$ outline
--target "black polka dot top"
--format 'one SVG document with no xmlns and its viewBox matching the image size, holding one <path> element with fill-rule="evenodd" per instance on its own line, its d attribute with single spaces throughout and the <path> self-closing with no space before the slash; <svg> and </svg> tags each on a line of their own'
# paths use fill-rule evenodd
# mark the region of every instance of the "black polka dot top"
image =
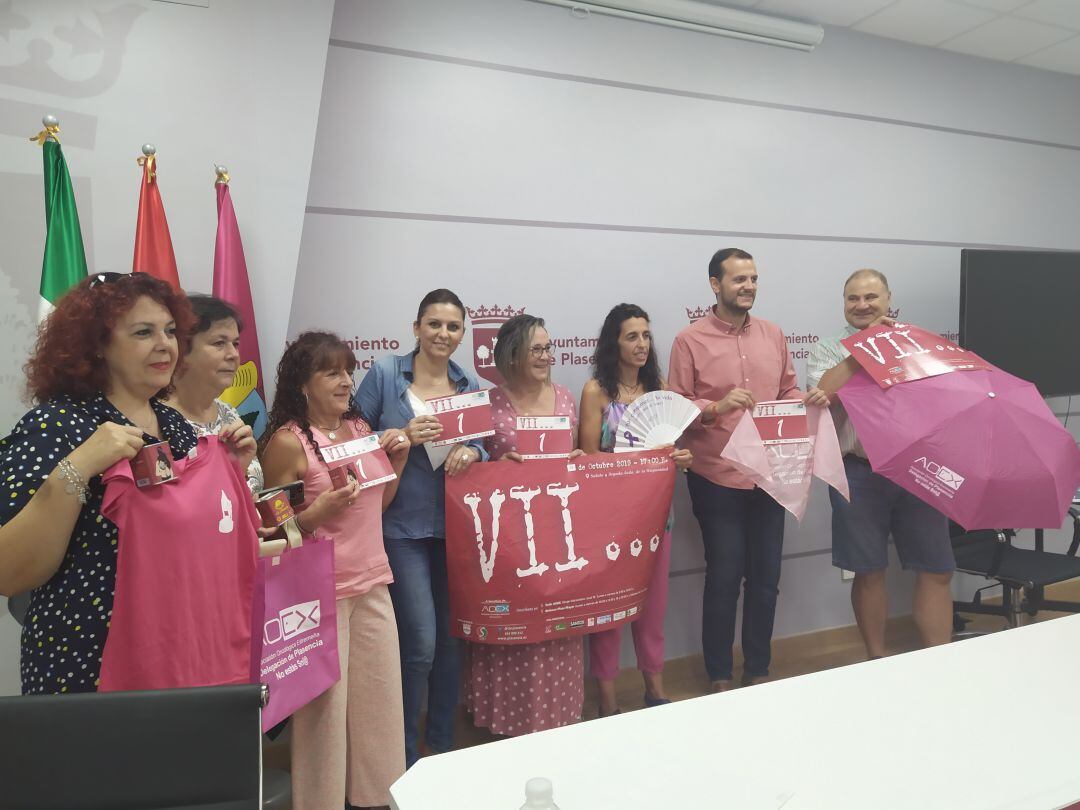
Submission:
<svg viewBox="0 0 1080 810">
<path fill-rule="evenodd" d="M 21 674 L 23 694 L 32 694 L 95 691 L 113 604 L 117 554 L 117 527 L 100 514 L 104 489 L 99 475 L 89 481 L 88 503 L 81 509 L 61 565 L 49 581 L 33 591 L 21 638 Z M 103 395 L 84 401 L 59 396 L 28 412 L 5 439 L 0 440 L 0 526 L 15 517 L 61 460 L 91 436 L 100 424 L 111 421 L 124 425 L 132 425 Z M 174 457 L 184 457 L 197 443 L 195 432 L 179 412 L 155 400 L 151 401 L 163 435 L 160 439 L 144 434 L 147 443 L 167 439 Z"/>
</svg>

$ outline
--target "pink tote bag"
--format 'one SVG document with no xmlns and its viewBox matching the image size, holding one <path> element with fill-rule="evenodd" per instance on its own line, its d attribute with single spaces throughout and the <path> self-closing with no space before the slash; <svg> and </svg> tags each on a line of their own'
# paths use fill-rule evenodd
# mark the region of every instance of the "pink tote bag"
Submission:
<svg viewBox="0 0 1080 810">
<path fill-rule="evenodd" d="M 318 537 L 301 542 L 297 532 L 280 556 L 261 558 L 258 563 L 253 604 L 252 679 L 269 687 L 269 702 L 262 714 L 263 731 L 268 730 L 323 693 L 341 678 L 337 640 L 336 609 L 332 539 Z"/>
</svg>

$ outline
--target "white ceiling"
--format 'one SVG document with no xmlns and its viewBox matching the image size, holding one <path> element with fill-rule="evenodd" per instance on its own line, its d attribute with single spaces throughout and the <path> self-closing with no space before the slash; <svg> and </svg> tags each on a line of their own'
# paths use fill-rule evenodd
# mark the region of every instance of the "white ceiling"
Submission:
<svg viewBox="0 0 1080 810">
<path fill-rule="evenodd" d="M 1080 0 L 704 0 L 710 4 L 752 9 L 763 13 L 843 27 L 875 35 L 992 59 L 1080 75 Z"/>
</svg>

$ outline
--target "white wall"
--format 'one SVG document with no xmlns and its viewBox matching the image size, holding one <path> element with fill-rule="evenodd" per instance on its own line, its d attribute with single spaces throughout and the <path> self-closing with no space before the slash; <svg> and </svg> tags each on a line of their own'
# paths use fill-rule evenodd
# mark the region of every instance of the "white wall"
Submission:
<svg viewBox="0 0 1080 810">
<path fill-rule="evenodd" d="M 339 0 L 335 11 L 290 332 L 325 326 L 358 341 L 394 340 L 408 348 L 416 302 L 430 288 L 449 285 L 471 306 L 512 305 L 546 317 L 554 339 L 595 337 L 607 308 L 624 299 L 648 308 L 665 362 L 672 336 L 687 324 L 686 309 L 711 303 L 705 267 L 714 250 L 734 243 L 755 254 L 763 283 L 755 312 L 810 340 L 840 330 L 842 278 L 858 267 L 874 266 L 888 273 L 904 318 L 942 332 L 956 331 L 961 246 L 1078 247 L 1074 199 L 1080 175 L 1080 79 L 830 29 L 818 50 L 808 54 L 605 17 L 577 21 L 564 9 L 518 0 Z M 828 506 L 820 489 L 801 527 L 789 522 L 777 633 L 783 635 L 852 622 L 847 588 L 829 562 Z M 698 531 L 680 487 L 668 625 L 668 656 L 698 651 L 703 561 Z M 588 374 L 587 350 L 568 349 L 553 377 L 577 393 Z M 905 613 L 910 580 L 894 576 L 894 610 Z M 363 363 L 387 352 L 361 346 L 356 353 Z M 470 364 L 468 345 L 458 359 Z"/>
<path fill-rule="evenodd" d="M 73 178 L 91 270 L 130 270 L 141 168 L 135 162 L 141 143 L 152 140 L 158 146 L 159 178 L 183 286 L 192 291 L 210 291 L 216 221 L 213 163 L 225 163 L 232 172 L 232 192 L 246 251 L 263 355 L 272 369 L 284 340 L 303 219 L 333 0 L 213 0 L 207 8 L 163 2 L 15 0 L 5 18 L 13 27 L 0 44 L 0 267 L 0 322 L 15 351 L 0 352 L 0 430 L 6 431 L 26 407 L 19 401 L 22 385 L 21 367 L 35 320 L 44 230 L 40 150 L 26 138 L 40 129 L 40 117 L 49 111 L 61 118 L 61 139 Z M 17 692 L 17 627 L 4 610 L 0 619 L 0 694 Z"/>
<path fill-rule="evenodd" d="M 757 311 L 795 335 L 828 335 L 840 326 L 839 283 L 855 267 L 873 265 L 889 273 L 905 318 L 945 332 L 956 328 L 959 246 L 1079 247 L 1070 216 L 1080 168 L 1080 82 L 1076 78 L 940 52 L 830 28 L 821 48 L 810 55 L 603 17 L 576 23 L 562 9 L 516 0 L 339 0 L 331 29 L 332 0 L 213 0 L 208 8 L 156 2 L 14 0 L 11 9 L 21 20 L 0 43 L 0 322 L 13 350 L 0 353 L 0 416 L 6 429 L 20 413 L 21 357 L 31 338 L 43 234 L 40 153 L 26 141 L 46 111 L 60 115 L 91 267 L 100 270 L 129 268 L 138 188 L 137 147 L 149 139 L 159 146 L 161 186 L 185 287 L 209 289 L 215 220 L 212 162 L 227 163 L 248 259 L 265 363 L 271 369 L 288 334 L 319 325 L 360 340 L 392 339 L 407 347 L 415 304 L 426 289 L 449 284 L 471 305 L 513 304 L 549 318 L 555 338 L 594 337 L 608 306 L 627 298 L 651 309 L 662 358 L 690 308 L 710 303 L 704 264 L 716 248 L 737 243 L 757 255 L 763 283 Z M 790 525 L 777 631 L 786 634 L 851 622 L 846 589 L 828 563 L 828 509 L 819 490 L 802 527 Z M 697 651 L 702 563 L 699 538 L 682 488 L 674 553 L 668 653 L 675 656 Z M 18 691 L 17 637 L 13 621 L 0 608 L 0 694 Z M 588 367 L 562 363 L 555 379 L 579 390 Z M 289 318 L 302 221 L 303 237 L 295 305 Z M 897 575 L 893 595 L 905 597 L 911 583 Z M 356 355 L 366 362 L 386 351 L 363 348 Z"/>
</svg>

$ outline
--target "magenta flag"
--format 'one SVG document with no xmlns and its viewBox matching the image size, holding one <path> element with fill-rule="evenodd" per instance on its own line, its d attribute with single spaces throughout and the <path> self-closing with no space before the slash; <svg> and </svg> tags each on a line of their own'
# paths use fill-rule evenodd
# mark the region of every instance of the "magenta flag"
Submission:
<svg viewBox="0 0 1080 810">
<path fill-rule="evenodd" d="M 236 408 L 246 423 L 251 424 L 257 438 L 266 428 L 267 414 L 263 389 L 263 380 L 256 323 L 243 247 L 227 181 L 219 181 L 216 185 L 218 215 L 213 278 L 213 295 L 231 304 L 237 311 L 243 323 L 240 339 L 240 364 L 232 385 L 221 394 L 221 399 Z"/>
</svg>

